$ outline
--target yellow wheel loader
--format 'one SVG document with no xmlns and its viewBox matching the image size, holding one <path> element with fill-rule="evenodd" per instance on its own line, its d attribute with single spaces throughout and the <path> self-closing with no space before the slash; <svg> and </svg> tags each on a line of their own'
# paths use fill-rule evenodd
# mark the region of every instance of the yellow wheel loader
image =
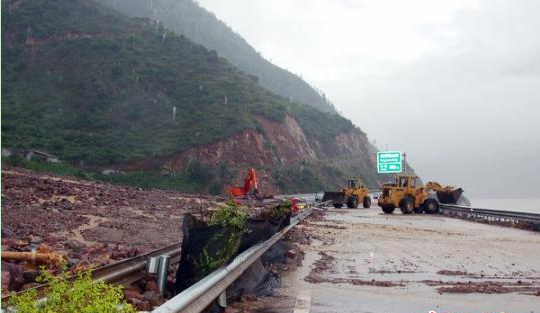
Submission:
<svg viewBox="0 0 540 313">
<path fill-rule="evenodd" d="M 342 208 L 345 203 L 348 208 L 357 208 L 361 202 L 364 208 L 369 208 L 371 205 L 371 199 L 369 195 L 369 189 L 360 184 L 360 179 L 349 179 L 347 187 L 342 189 L 341 191 L 325 191 L 322 202 L 330 201 L 331 200 L 335 208 Z"/>
<path fill-rule="evenodd" d="M 444 187 L 435 182 L 429 182 L 424 187 L 416 185 L 418 176 L 404 175 L 396 177 L 395 183 L 389 183 L 381 185 L 381 194 L 378 200 L 378 205 L 382 208 L 383 212 L 389 214 L 393 213 L 395 208 L 399 207 L 403 214 L 418 213 L 424 212 L 428 214 L 438 213 L 439 209 L 439 203 L 455 204 L 463 192 L 462 188 L 456 188 L 449 186 Z"/>
</svg>

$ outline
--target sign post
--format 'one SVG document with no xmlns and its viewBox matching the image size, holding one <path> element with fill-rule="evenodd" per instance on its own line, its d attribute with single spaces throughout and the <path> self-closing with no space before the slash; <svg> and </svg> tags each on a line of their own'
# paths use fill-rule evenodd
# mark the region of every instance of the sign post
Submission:
<svg viewBox="0 0 540 313">
<path fill-rule="evenodd" d="M 401 151 L 382 151 L 377 153 L 377 163 L 378 173 L 395 173 L 402 172 L 402 155 Z"/>
</svg>

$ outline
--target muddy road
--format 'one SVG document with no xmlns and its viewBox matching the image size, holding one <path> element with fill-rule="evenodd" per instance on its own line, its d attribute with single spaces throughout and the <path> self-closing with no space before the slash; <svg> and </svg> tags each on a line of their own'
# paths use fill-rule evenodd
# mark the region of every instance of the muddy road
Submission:
<svg viewBox="0 0 540 313">
<path fill-rule="evenodd" d="M 370 209 L 344 210 L 328 209 L 322 218 L 299 225 L 297 229 L 306 235 L 299 245 L 305 253 L 304 264 L 283 277 L 283 288 L 279 291 L 280 297 L 296 298 L 285 302 L 295 303 L 289 312 L 392 312 L 396 313 L 427 312 L 433 310 L 437 312 L 540 312 L 540 233 L 476 223 L 434 215 L 383 215 L 378 207 Z M 269 311 L 283 312 L 283 301 L 274 301 L 280 307 Z"/>
</svg>

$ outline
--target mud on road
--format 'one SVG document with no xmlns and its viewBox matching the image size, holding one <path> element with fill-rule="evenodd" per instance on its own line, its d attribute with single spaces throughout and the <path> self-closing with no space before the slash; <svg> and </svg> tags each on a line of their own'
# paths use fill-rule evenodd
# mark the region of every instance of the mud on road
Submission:
<svg viewBox="0 0 540 313">
<path fill-rule="evenodd" d="M 371 209 L 345 210 L 327 209 L 323 217 L 317 221 L 312 220 L 297 226 L 297 231 L 304 233 L 298 246 L 306 253 L 302 266 L 282 278 L 284 287 L 280 291 L 280 295 L 292 297 L 309 294 L 311 301 L 310 312 L 428 312 L 432 310 L 440 312 L 540 312 L 540 260 L 537 252 L 540 251 L 540 233 L 477 223 L 435 215 L 385 215 L 376 207 Z M 280 312 L 294 311 L 294 307 Z"/>
</svg>

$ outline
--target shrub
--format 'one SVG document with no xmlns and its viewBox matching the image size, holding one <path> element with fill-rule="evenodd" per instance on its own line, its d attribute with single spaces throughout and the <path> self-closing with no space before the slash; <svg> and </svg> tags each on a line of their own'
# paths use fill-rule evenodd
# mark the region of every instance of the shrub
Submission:
<svg viewBox="0 0 540 313">
<path fill-rule="evenodd" d="M 285 217 L 291 214 L 292 210 L 292 204 L 289 199 L 284 199 L 279 205 L 272 208 L 269 213 L 269 217 L 274 220 L 277 220 L 283 217 Z"/>
<path fill-rule="evenodd" d="M 19 295 L 15 295 L 11 296 L 9 303 L 14 309 L 18 313 L 50 312 L 59 313 L 73 313 L 77 312 L 88 313 L 98 312 L 103 313 L 133 313 L 137 311 L 123 300 L 122 286 L 114 286 L 101 281 L 97 282 L 93 282 L 91 278 L 91 271 L 79 273 L 77 278 L 72 281 L 68 280 L 68 274 L 65 273 L 55 276 L 44 270 L 41 275 L 37 279 L 38 282 L 46 282 L 50 286 L 45 301 L 39 301 L 39 294 L 34 290 L 29 291 Z"/>
<path fill-rule="evenodd" d="M 232 202 L 229 202 L 228 206 L 213 213 L 211 217 L 209 222 L 209 226 L 218 225 L 222 227 L 232 227 L 240 231 L 245 231 L 248 217 L 248 215 L 245 211 L 244 213 L 241 208 L 237 206 Z"/>
</svg>

